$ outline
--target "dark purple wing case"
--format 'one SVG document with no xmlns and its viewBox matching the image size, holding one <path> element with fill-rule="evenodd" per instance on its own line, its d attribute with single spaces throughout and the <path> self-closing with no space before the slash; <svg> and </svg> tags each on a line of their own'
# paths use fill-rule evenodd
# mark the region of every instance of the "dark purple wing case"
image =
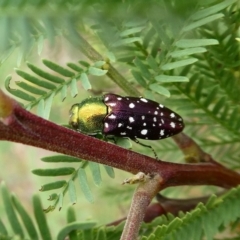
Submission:
<svg viewBox="0 0 240 240">
<path fill-rule="evenodd" d="M 182 131 L 184 127 L 183 119 L 178 114 L 158 103 L 144 98 L 128 97 L 123 97 L 118 95 L 112 94 L 105 94 L 103 100 L 108 108 L 108 113 L 104 120 L 104 128 L 103 133 L 107 135 L 111 135 L 124 137 L 128 137 L 132 139 L 140 138 L 143 139 L 156 140 L 166 138 L 176 134 Z"/>
</svg>

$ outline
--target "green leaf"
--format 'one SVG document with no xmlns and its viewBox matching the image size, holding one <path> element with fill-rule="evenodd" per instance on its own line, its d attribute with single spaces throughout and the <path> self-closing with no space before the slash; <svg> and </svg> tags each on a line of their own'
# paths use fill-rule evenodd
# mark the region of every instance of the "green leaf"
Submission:
<svg viewBox="0 0 240 240">
<path fill-rule="evenodd" d="M 220 18 L 224 17 L 225 16 L 221 13 L 217 14 L 201 19 L 188 25 L 183 28 L 183 32 L 186 32 L 192 30 L 201 26 L 207 24 Z"/>
<path fill-rule="evenodd" d="M 38 45 L 37 44 L 38 48 L 38 51 L 37 51 L 39 55 L 42 53 L 44 42 L 45 39 L 44 38 L 42 34 L 41 37 L 40 35 L 37 41 Z"/>
<path fill-rule="evenodd" d="M 63 204 L 63 200 L 64 196 L 63 197 L 63 192 L 61 192 L 58 196 L 57 207 L 59 211 L 62 209 Z"/>
<path fill-rule="evenodd" d="M 197 61 L 199 60 L 195 58 L 188 58 L 190 59 L 182 60 L 178 61 L 165 64 L 161 66 L 161 69 L 165 71 L 168 70 L 176 69 L 177 68 L 192 64 Z"/>
<path fill-rule="evenodd" d="M 159 85 L 155 83 L 150 85 L 149 84 L 149 88 L 155 92 L 159 94 L 163 95 L 167 97 L 170 97 L 171 94 L 170 93 L 166 88 Z"/>
<path fill-rule="evenodd" d="M 140 26 L 142 27 L 138 27 L 127 29 L 121 32 L 120 35 L 121 37 L 125 37 L 131 35 L 142 31 L 145 27 L 146 26 Z"/>
<path fill-rule="evenodd" d="M 3 54 L 0 56 L 0 64 L 2 64 L 11 56 L 15 49 L 15 46 L 13 46 L 7 50 L 5 50 Z"/>
<path fill-rule="evenodd" d="M 30 82 L 46 89 L 51 90 L 55 89 L 56 87 L 55 85 L 45 81 L 41 79 L 39 79 L 23 71 L 17 69 L 15 70 L 17 74 L 26 80 Z"/>
<path fill-rule="evenodd" d="M 214 39 L 182 39 L 176 42 L 176 46 L 180 48 L 184 48 L 199 47 L 211 45 L 215 45 L 219 44 L 218 40 Z"/>
<path fill-rule="evenodd" d="M 115 178 L 115 176 L 114 169 L 112 167 L 105 165 L 103 165 L 105 169 L 105 170 L 107 173 L 109 177 L 114 178 Z"/>
<path fill-rule="evenodd" d="M 50 194 L 48 200 L 51 201 L 56 200 L 58 198 L 58 194 L 54 193 L 52 194 Z"/>
<path fill-rule="evenodd" d="M 43 61 L 44 65 L 45 65 L 52 70 L 66 77 L 73 77 L 75 74 L 67 69 L 51 61 L 44 59 Z"/>
<path fill-rule="evenodd" d="M 189 48 L 182 50 L 174 51 L 170 53 L 170 56 L 174 58 L 177 58 L 186 56 L 194 54 L 202 53 L 207 51 L 207 49 L 203 47 L 198 47 L 194 48 Z"/>
<path fill-rule="evenodd" d="M 78 158 L 70 156 L 64 155 L 54 155 L 56 156 L 52 156 L 41 158 L 41 161 L 46 162 L 50 162 L 54 163 L 59 162 L 67 162 L 69 163 L 74 162 L 78 162 L 76 163 L 82 162 L 82 160 Z"/>
<path fill-rule="evenodd" d="M 73 79 L 72 80 L 70 84 L 70 89 L 71 95 L 73 98 L 77 96 L 78 92 L 77 82 L 75 78 Z"/>
<path fill-rule="evenodd" d="M 79 167 L 78 174 L 78 180 L 82 191 L 86 198 L 89 202 L 93 203 L 94 201 L 92 194 L 87 181 L 87 177 L 84 169 L 80 168 Z"/>
<path fill-rule="evenodd" d="M 106 64 L 106 62 L 104 61 L 98 61 L 93 63 L 95 64 L 93 66 L 97 68 L 101 69 L 104 64 Z"/>
<path fill-rule="evenodd" d="M 84 89 L 85 90 L 93 89 L 92 88 L 91 84 L 86 73 L 82 73 L 80 79 L 81 82 Z"/>
<path fill-rule="evenodd" d="M 7 236 L 8 234 L 7 230 L 3 223 L 1 219 L 0 220 L 0 237 L 2 235 Z"/>
<path fill-rule="evenodd" d="M 216 98 L 216 96 L 219 90 L 218 86 L 216 86 L 210 91 L 209 92 L 209 93 L 203 103 L 207 108 Z"/>
<path fill-rule="evenodd" d="M 70 200 L 72 204 L 76 204 L 77 200 L 77 198 L 75 186 L 73 181 L 71 179 L 68 184 L 68 191 Z"/>
<path fill-rule="evenodd" d="M 168 226 L 168 231 L 172 231 L 180 226 L 181 226 L 181 225 L 183 221 L 177 217 L 173 219 Z"/>
<path fill-rule="evenodd" d="M 83 61 L 79 61 L 80 64 L 85 67 L 89 68 L 90 66 L 91 65 L 87 62 Z"/>
<path fill-rule="evenodd" d="M 90 168 L 93 178 L 95 184 L 98 186 L 102 183 L 101 173 L 100 171 L 99 164 L 94 162 L 88 162 L 88 164 Z"/>
<path fill-rule="evenodd" d="M 38 239 L 38 235 L 36 229 L 32 220 L 27 212 L 19 201 L 15 196 L 12 196 L 12 200 L 15 207 L 18 212 L 27 231 L 30 238 L 31 239 Z"/>
<path fill-rule="evenodd" d="M 2 181 L 1 186 L 2 197 L 4 205 L 4 209 L 7 215 L 8 220 L 15 234 L 20 236 L 23 240 L 24 236 L 23 230 L 20 223 L 18 219 L 15 211 L 13 207 L 11 197 L 9 192 L 4 182 L 3 183 Z"/>
<path fill-rule="evenodd" d="M 44 99 L 41 99 L 38 104 L 37 107 L 37 114 L 42 117 L 44 116 L 44 106 L 45 102 Z"/>
<path fill-rule="evenodd" d="M 67 66 L 76 71 L 77 72 L 83 72 L 83 69 L 78 66 L 77 64 L 73 63 L 67 63 Z"/>
<path fill-rule="evenodd" d="M 28 84 L 24 82 L 15 82 L 17 86 L 18 86 L 26 91 L 27 91 L 33 94 L 40 95 L 42 96 L 47 94 L 47 92 Z"/>
<path fill-rule="evenodd" d="M 22 61 L 24 57 L 24 50 L 21 48 L 20 47 L 17 57 L 17 67 L 19 67 L 20 66 Z"/>
<path fill-rule="evenodd" d="M 65 184 L 66 186 L 66 181 L 64 180 L 59 180 L 61 181 L 57 181 L 50 183 L 42 185 L 40 190 L 38 191 L 46 191 L 62 188 Z"/>
<path fill-rule="evenodd" d="M 149 66 L 156 72 L 160 71 L 159 70 L 159 67 L 157 61 L 151 56 L 153 55 L 149 55 L 146 60 L 147 60 Z"/>
<path fill-rule="evenodd" d="M 65 227 L 61 229 L 57 236 L 57 240 L 62 240 L 66 238 L 69 234 L 71 231 L 78 230 L 78 231 L 88 229 L 92 229 L 96 224 L 96 222 L 88 222 L 84 223 L 74 222 L 75 223 L 70 223 L 65 226 Z"/>
<path fill-rule="evenodd" d="M 194 15 L 192 17 L 193 20 L 196 20 L 204 18 L 210 15 L 214 14 L 231 5 L 236 2 L 238 1 L 236 0 L 224 0 L 226 1 L 221 1 L 221 3 L 215 4 L 213 6 L 206 8 L 203 9 L 198 11 L 199 12 L 194 13 Z"/>
<path fill-rule="evenodd" d="M 50 240 L 52 239 L 51 235 L 46 219 L 46 215 L 42 209 L 43 209 L 40 199 L 38 196 L 39 195 L 34 195 L 33 198 L 33 203 L 35 219 L 36 219 L 40 233 L 42 237 L 42 239 L 46 239 Z"/>
<path fill-rule="evenodd" d="M 27 66 L 35 73 L 41 77 L 43 77 L 43 78 L 48 80 L 53 83 L 59 83 L 57 84 L 65 83 L 65 80 L 61 78 L 54 75 L 52 75 L 48 73 L 33 65 L 29 63 L 27 63 Z"/>
<path fill-rule="evenodd" d="M 67 85 L 63 85 L 61 89 L 61 98 L 63 102 L 67 96 Z"/>
<path fill-rule="evenodd" d="M 138 58 L 136 57 L 133 62 L 137 68 L 141 71 L 141 73 L 145 78 L 149 79 L 151 78 L 151 74 L 150 73 L 147 66 Z"/>
<path fill-rule="evenodd" d="M 107 240 L 106 232 L 105 228 L 100 228 L 102 229 L 99 229 L 97 233 L 96 240 Z"/>
<path fill-rule="evenodd" d="M 72 206 L 70 206 L 67 211 L 67 222 L 69 223 L 76 222 L 77 219 L 76 216 L 75 212 Z M 76 230 L 72 230 L 69 234 L 69 239 L 72 240 L 79 240 L 78 233 L 78 231 Z"/>
<path fill-rule="evenodd" d="M 199 101 L 202 95 L 203 84 L 203 80 L 201 78 L 198 82 L 195 92 L 195 97 L 197 101 Z"/>
<path fill-rule="evenodd" d="M 213 109 L 212 108 L 212 113 L 215 115 L 217 115 L 224 106 L 226 101 L 226 97 L 224 95 L 215 105 Z"/>
<path fill-rule="evenodd" d="M 116 58 L 113 52 L 106 52 L 105 56 L 106 54 L 106 58 L 108 58 L 112 64 L 113 63 L 116 62 Z"/>
<path fill-rule="evenodd" d="M 77 220 L 74 208 L 71 206 L 67 209 L 67 221 L 68 223 L 75 222 Z"/>
<path fill-rule="evenodd" d="M 28 94 L 27 93 L 17 89 L 11 89 L 9 85 L 10 85 L 11 78 L 9 75 L 5 80 L 5 87 L 9 93 L 10 92 L 13 95 L 17 97 L 30 102 L 33 101 L 37 101 L 35 100 L 37 99 L 32 96 Z"/>
<path fill-rule="evenodd" d="M 165 83 L 178 82 L 187 82 L 190 80 L 186 77 L 182 76 L 175 76 L 163 75 L 159 75 L 155 77 L 155 80 L 161 83 Z"/>
<path fill-rule="evenodd" d="M 145 88 L 147 87 L 147 84 L 145 80 L 142 76 L 140 72 L 132 70 L 131 72 L 134 77 L 141 86 Z"/>
<path fill-rule="evenodd" d="M 113 45 L 113 47 L 118 47 L 122 45 L 125 45 L 136 42 L 141 42 L 142 39 L 139 37 L 130 37 L 128 38 L 122 39 L 118 41 L 116 41 Z"/>
<path fill-rule="evenodd" d="M 48 119 L 49 119 L 49 117 L 51 109 L 53 99 L 55 95 L 55 92 L 52 92 L 50 96 L 45 100 L 45 105 L 43 118 Z"/>
<path fill-rule="evenodd" d="M 32 173 L 39 176 L 60 176 L 71 175 L 75 170 L 75 168 L 69 167 L 63 167 L 61 168 L 45 169 L 38 169 L 32 170 Z"/>
<path fill-rule="evenodd" d="M 92 67 L 89 67 L 88 72 L 89 74 L 97 76 L 102 76 L 106 74 L 107 72 L 107 70 L 103 70 L 99 68 L 94 67 L 90 66 Z"/>
</svg>

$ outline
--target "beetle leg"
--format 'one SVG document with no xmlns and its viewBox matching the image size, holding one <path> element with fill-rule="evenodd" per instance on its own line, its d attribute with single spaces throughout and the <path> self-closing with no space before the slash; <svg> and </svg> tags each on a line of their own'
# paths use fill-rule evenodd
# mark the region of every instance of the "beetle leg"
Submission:
<svg viewBox="0 0 240 240">
<path fill-rule="evenodd" d="M 155 151 L 152 146 L 141 143 L 138 139 L 134 138 L 132 140 L 138 144 L 143 146 L 146 147 L 150 148 L 153 152 L 156 159 L 158 160 L 158 157 Z"/>
</svg>

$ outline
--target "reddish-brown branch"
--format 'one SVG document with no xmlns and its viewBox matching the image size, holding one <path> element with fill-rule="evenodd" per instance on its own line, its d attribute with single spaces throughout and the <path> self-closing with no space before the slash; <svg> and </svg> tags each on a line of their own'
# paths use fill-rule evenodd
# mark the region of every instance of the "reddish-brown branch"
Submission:
<svg viewBox="0 0 240 240">
<path fill-rule="evenodd" d="M 135 174 L 139 172 L 150 173 L 157 173 L 162 177 L 161 188 L 165 188 L 169 186 L 190 185 L 214 185 L 226 188 L 229 188 L 240 184 L 240 175 L 220 165 L 213 164 L 210 162 L 206 163 L 188 164 L 178 164 L 160 161 L 151 158 L 140 154 L 94 138 L 74 131 L 70 129 L 57 125 L 49 121 L 43 119 L 27 111 L 10 98 L 5 95 L 1 91 L 0 98 L 1 117 L 0 124 L 0 139 L 17 142 L 46 149 L 57 152 L 104 164 L 124 170 Z"/>
<path fill-rule="evenodd" d="M 204 152 L 196 142 L 191 138 L 185 134 L 183 133 L 181 133 L 172 137 L 173 139 L 179 147 L 185 156 L 185 158 L 186 162 L 191 163 L 207 162 L 210 163 L 217 165 L 221 165 L 215 161 L 208 153 Z"/>
<path fill-rule="evenodd" d="M 158 192 L 159 190 L 159 184 L 158 184 L 162 179 L 158 176 L 160 175 L 155 175 L 145 181 L 139 185 L 134 194 L 131 205 L 123 231 L 121 238 L 121 240 L 137 239 L 137 236 L 140 225 L 143 220 L 146 210 L 152 199 Z"/>
</svg>

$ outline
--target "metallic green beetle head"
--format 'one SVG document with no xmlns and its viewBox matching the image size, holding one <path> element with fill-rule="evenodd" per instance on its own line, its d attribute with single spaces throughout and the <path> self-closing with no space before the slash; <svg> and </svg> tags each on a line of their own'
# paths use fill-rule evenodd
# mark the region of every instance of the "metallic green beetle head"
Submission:
<svg viewBox="0 0 240 240">
<path fill-rule="evenodd" d="M 75 129 L 87 134 L 92 135 L 96 134 L 103 131 L 103 121 L 105 117 L 107 114 L 107 107 L 104 103 L 102 97 L 93 97 L 95 98 L 90 98 L 86 99 L 80 103 L 76 104 L 75 104 L 71 107 L 70 112 L 69 124 Z"/>
</svg>

